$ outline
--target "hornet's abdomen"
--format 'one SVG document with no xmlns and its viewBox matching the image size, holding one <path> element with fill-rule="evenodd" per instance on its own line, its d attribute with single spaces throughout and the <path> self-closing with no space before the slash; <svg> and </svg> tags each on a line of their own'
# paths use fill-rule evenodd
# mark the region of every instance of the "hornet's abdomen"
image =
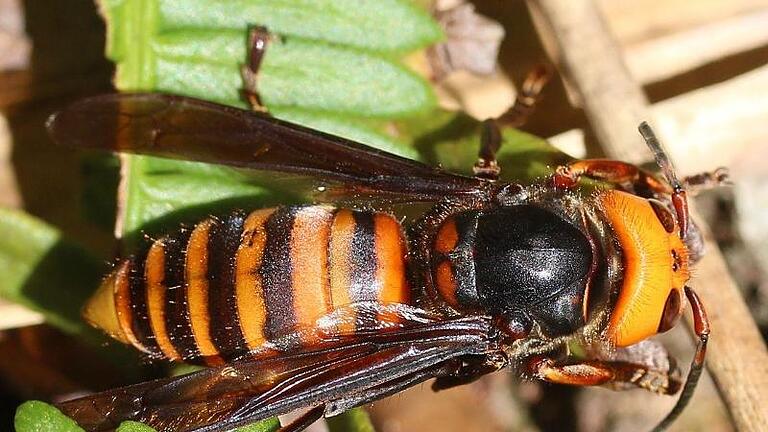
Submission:
<svg viewBox="0 0 768 432">
<path fill-rule="evenodd" d="M 223 218 L 210 218 L 193 227 L 155 241 L 146 253 L 123 261 L 106 280 L 85 308 L 85 316 L 90 322 L 121 341 L 131 344 L 154 357 L 213 365 L 264 349 L 265 344 L 294 333 L 310 338 L 311 332 L 299 332 L 314 327 L 317 320 L 342 306 L 361 301 L 409 303 L 410 298 L 405 269 L 406 248 L 401 226 L 388 214 L 334 208 L 326 206 L 298 206 L 258 210 L 249 214 L 235 213 Z M 337 324 L 354 333 L 355 319 Z M 313 340 L 300 340 L 299 343 L 311 344 Z"/>
</svg>

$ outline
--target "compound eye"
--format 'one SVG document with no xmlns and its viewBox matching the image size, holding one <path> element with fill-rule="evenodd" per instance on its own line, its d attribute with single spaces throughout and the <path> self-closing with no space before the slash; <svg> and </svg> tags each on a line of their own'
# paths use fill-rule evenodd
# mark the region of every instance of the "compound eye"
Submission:
<svg viewBox="0 0 768 432">
<path fill-rule="evenodd" d="M 665 229 L 669 233 L 673 233 L 675 229 L 675 219 L 671 211 L 661 202 L 657 200 L 653 199 L 648 199 L 649 202 L 657 217 Z"/>
<path fill-rule="evenodd" d="M 675 326 L 681 314 L 681 300 L 679 291 L 676 289 L 672 289 L 668 295 L 657 332 L 660 333 L 666 332 Z"/>
</svg>

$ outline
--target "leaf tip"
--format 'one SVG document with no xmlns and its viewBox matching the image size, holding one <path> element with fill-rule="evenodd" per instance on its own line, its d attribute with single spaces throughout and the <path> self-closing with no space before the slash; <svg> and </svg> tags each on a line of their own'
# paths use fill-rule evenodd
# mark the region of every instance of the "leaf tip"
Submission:
<svg viewBox="0 0 768 432">
<path fill-rule="evenodd" d="M 14 425 L 16 432 L 85 432 L 78 426 L 75 421 L 66 416 L 54 406 L 41 401 L 31 400 L 23 403 L 17 408 L 14 420 Z"/>
</svg>

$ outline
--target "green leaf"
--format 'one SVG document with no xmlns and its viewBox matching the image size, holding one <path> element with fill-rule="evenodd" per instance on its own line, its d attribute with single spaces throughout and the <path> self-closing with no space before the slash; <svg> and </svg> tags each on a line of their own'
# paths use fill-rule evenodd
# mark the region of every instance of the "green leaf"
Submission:
<svg viewBox="0 0 768 432">
<path fill-rule="evenodd" d="M 354 408 L 334 417 L 327 419 L 327 423 L 331 432 L 376 432 L 370 420 L 369 415 L 365 409 L 361 408 Z"/>
<path fill-rule="evenodd" d="M 131 421 L 123 421 L 119 426 L 115 432 L 156 432 L 155 429 L 142 423 Z"/>
<path fill-rule="evenodd" d="M 52 405 L 39 401 L 28 401 L 17 407 L 14 423 L 16 432 L 83 432 L 83 429 L 78 426 L 75 421 L 66 416 Z M 279 430 L 281 424 L 277 418 L 273 418 L 235 429 L 233 432 L 273 432 Z M 155 429 L 142 423 L 131 421 L 126 421 L 121 423 L 115 432 L 154 432 Z M 352 429 L 350 431 L 362 431 L 365 429 Z"/>
<path fill-rule="evenodd" d="M 159 92 L 177 94 L 204 99 L 223 104 L 234 105 L 246 109 L 246 103 L 238 100 L 242 83 L 240 74 L 237 68 L 231 65 L 225 65 L 182 60 L 175 60 L 171 61 L 161 58 L 157 58 L 152 73 L 155 78 L 153 89 Z"/>
<path fill-rule="evenodd" d="M 100 0 L 100 10 L 104 14 L 107 24 L 107 40 L 106 48 L 107 56 L 119 64 L 116 73 L 115 82 L 117 87 L 123 90 L 145 90 L 154 88 L 154 81 L 153 62 L 148 58 L 151 54 L 151 40 L 157 31 L 157 22 L 156 18 L 158 7 L 154 0 Z"/>
<path fill-rule="evenodd" d="M 392 117 L 406 116 L 434 109 L 436 102 L 432 90 L 424 80 L 403 66 L 379 57 L 357 53 L 353 51 L 299 41 L 293 41 L 269 46 L 258 78 L 260 95 L 267 106 L 299 106 L 306 109 L 337 112 L 363 116 Z"/>
<path fill-rule="evenodd" d="M 146 222 L 155 221 L 159 225 L 172 226 L 182 222 L 194 222 L 214 212 L 220 213 L 222 209 L 242 207 L 251 208 L 279 202 L 279 198 L 266 188 L 250 182 L 248 177 L 233 169 L 214 165 L 141 156 L 134 156 L 129 159 L 129 165 L 126 171 L 128 179 L 123 211 L 123 231 L 127 233 L 136 232 L 142 228 L 147 229 Z"/>
<path fill-rule="evenodd" d="M 297 106 L 307 109 L 376 117 L 400 117 L 433 109 L 436 105 L 434 94 L 426 81 L 401 64 L 379 56 L 336 46 L 292 38 L 284 42 L 273 41 L 269 44 L 258 74 L 258 85 L 261 101 L 271 108 L 282 106 Z M 155 65 L 153 70 L 145 71 L 154 74 L 153 85 L 157 90 L 213 100 L 222 103 L 237 102 L 241 107 L 240 95 L 242 84 L 239 67 L 246 60 L 246 31 L 188 31 L 159 36 L 152 41 L 152 55 L 145 60 Z"/>
<path fill-rule="evenodd" d="M 63 414 L 55 407 L 46 403 L 38 401 L 27 401 L 17 408 L 14 420 L 14 424 L 16 432 L 85 432 L 75 422 Z"/>
<path fill-rule="evenodd" d="M 247 51 L 247 26 L 236 30 L 219 28 L 207 29 L 180 30 L 158 34 L 153 36 L 149 47 L 154 56 L 165 59 L 166 61 L 181 60 L 202 63 L 208 63 L 232 66 L 245 63 Z M 270 43 L 278 43 L 278 41 L 270 41 Z M 271 48 L 270 44 L 267 49 Z"/>
<path fill-rule="evenodd" d="M 27 401 L 17 408 L 14 422 L 16 432 L 83 432 L 83 429 L 78 426 L 75 421 L 66 416 L 54 406 L 40 401 Z M 273 432 L 279 430 L 281 424 L 277 418 L 273 418 L 235 429 L 233 432 Z M 142 423 L 133 421 L 123 421 L 115 432 L 154 432 L 155 429 Z"/>
<path fill-rule="evenodd" d="M 178 16 L 172 13 L 163 19 L 177 18 L 183 20 L 171 32 L 157 23 L 158 4 L 149 0 L 105 1 L 103 9 L 108 21 L 109 34 L 108 55 L 118 63 L 116 85 L 123 90 L 151 89 L 203 98 L 223 103 L 236 102 L 242 106 L 240 91 L 242 87 L 239 68 L 246 60 L 247 34 L 251 21 L 228 27 L 214 19 L 216 6 L 231 7 L 242 2 L 236 1 L 207 3 L 195 9 L 194 16 L 210 22 L 208 27 L 190 28 L 185 20 L 191 16 L 185 12 Z M 330 45 L 321 40 L 307 40 L 302 37 L 271 40 L 259 72 L 259 91 L 263 101 L 269 106 L 299 106 L 307 109 L 340 112 L 379 117 L 405 116 L 435 108 L 435 98 L 431 88 L 423 79 L 389 56 L 362 52 L 353 48 L 356 44 Z M 428 16 L 407 2 L 389 0 L 367 5 L 339 5 L 345 2 L 329 2 L 335 6 L 316 10 L 315 5 L 327 2 L 302 2 L 301 15 L 308 18 L 313 13 L 319 14 L 312 20 L 330 22 L 335 11 L 348 7 L 352 15 L 361 14 L 372 18 L 396 10 L 425 19 L 429 26 L 436 26 Z M 256 1 L 268 11 L 287 7 L 293 1 L 277 0 Z M 160 11 L 187 10 L 188 2 L 160 1 Z M 408 19 L 396 14 L 391 18 L 397 25 L 386 28 L 399 34 L 407 34 L 405 27 Z M 366 21 L 354 17 L 354 27 L 359 33 Z M 328 28 L 321 33 L 333 34 L 339 27 Z M 377 32 L 365 29 L 366 35 Z M 237 12 L 239 20 L 244 15 Z"/>
<path fill-rule="evenodd" d="M 64 240 L 59 231 L 43 222 L 20 211 L 0 208 L 0 272 L 3 276 L 0 280 L 0 296 L 8 300 L 28 307 L 43 314 L 47 322 L 68 333 L 85 334 L 91 331 L 80 318 L 80 307 L 99 283 L 106 269 L 103 263 L 79 247 Z"/>
<path fill-rule="evenodd" d="M 546 140 L 516 129 L 508 128 L 502 130 L 503 145 L 497 155 L 498 162 L 502 169 L 501 178 L 510 181 L 518 181 L 526 183 L 552 174 L 555 167 L 570 161 L 571 157 L 554 147 Z"/>
<path fill-rule="evenodd" d="M 232 432 L 271 432 L 278 431 L 281 426 L 279 420 L 276 418 L 271 418 L 266 420 L 249 425 L 238 428 Z"/>
<path fill-rule="evenodd" d="M 185 375 L 199 371 L 205 369 L 205 367 L 196 365 L 192 365 L 184 363 L 175 363 L 170 365 L 169 376 L 175 377 Z"/>
<path fill-rule="evenodd" d="M 432 165 L 440 166 L 449 171 L 471 175 L 473 165 L 476 160 L 480 144 L 481 122 L 463 113 L 456 113 L 437 110 L 428 115 L 397 122 L 403 139 L 408 139 L 421 153 L 424 161 Z M 569 156 L 563 153 L 543 139 L 512 128 L 502 128 L 503 143 L 497 157 L 501 170 L 501 176 L 503 180 L 527 183 L 543 176 L 551 174 L 553 168 L 570 160 Z"/>
<path fill-rule="evenodd" d="M 254 25 L 261 25 L 276 33 L 287 36 L 311 39 L 376 51 L 408 51 L 434 43 L 442 38 L 442 32 L 426 11 L 415 6 L 408 0 L 233 0 L 213 2 L 205 0 L 161 0 L 157 11 L 159 31 L 194 28 L 219 28 L 240 29 Z"/>
<path fill-rule="evenodd" d="M 17 408 L 14 422 L 16 432 L 85 432 L 75 422 L 52 405 L 38 401 L 27 401 Z M 280 429 L 280 422 L 276 417 L 235 429 L 233 432 L 273 432 Z M 155 429 L 142 423 L 133 421 L 123 421 L 115 432 L 155 432 Z M 351 431 L 364 430 L 362 429 L 353 429 Z"/>
</svg>

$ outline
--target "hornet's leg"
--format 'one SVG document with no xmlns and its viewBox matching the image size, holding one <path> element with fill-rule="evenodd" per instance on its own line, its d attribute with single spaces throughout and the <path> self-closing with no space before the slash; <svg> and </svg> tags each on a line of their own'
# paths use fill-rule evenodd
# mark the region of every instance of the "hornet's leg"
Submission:
<svg viewBox="0 0 768 432">
<path fill-rule="evenodd" d="M 491 180 L 497 180 L 500 172 L 500 168 L 496 159 L 496 154 L 502 143 L 502 138 L 500 129 L 494 119 L 486 119 L 482 124 L 481 144 L 477 160 L 474 165 L 473 170 L 475 176 Z"/>
<path fill-rule="evenodd" d="M 482 126 L 481 145 L 477 161 L 473 168 L 474 176 L 497 181 L 500 171 L 496 158 L 496 154 L 501 145 L 502 139 L 499 125 L 517 128 L 525 124 L 540 98 L 540 93 L 550 76 L 550 70 L 545 66 L 541 65 L 528 74 L 516 97 L 514 104 L 509 110 L 496 119 L 488 119 L 483 122 Z"/>
<path fill-rule="evenodd" d="M 670 186 L 661 182 L 653 176 L 632 164 L 620 161 L 603 159 L 578 160 L 557 167 L 552 180 L 555 187 L 564 188 L 571 188 L 576 186 L 582 177 L 614 184 L 621 189 L 623 185 L 631 184 L 634 189 L 645 188 L 655 193 L 668 194 L 672 193 Z"/>
<path fill-rule="evenodd" d="M 687 405 L 693 394 L 703 369 L 710 329 L 710 325 L 706 312 L 700 299 L 696 293 L 690 288 L 686 286 L 684 289 L 685 293 L 691 307 L 693 318 L 693 328 L 698 340 L 696 352 L 692 361 L 686 381 L 678 401 L 666 417 L 654 428 L 654 432 L 664 430 L 674 422 Z"/>
<path fill-rule="evenodd" d="M 557 167 L 552 178 L 553 187 L 568 189 L 575 187 L 582 177 L 614 184 L 617 189 L 630 192 L 642 197 L 651 198 L 657 195 L 664 195 L 669 196 L 675 211 L 680 228 L 680 235 L 683 239 L 688 232 L 689 222 L 689 215 L 686 191 L 679 182 L 673 186 L 660 181 L 652 175 L 632 164 L 620 161 L 601 159 L 578 160 Z M 669 219 L 665 217 L 668 212 L 664 205 L 654 206 L 662 223 L 669 224 Z"/>
<path fill-rule="evenodd" d="M 589 386 L 609 384 L 628 385 L 646 389 L 655 393 L 668 394 L 673 394 L 679 390 L 681 382 L 665 371 L 653 370 L 643 365 L 629 362 L 621 361 L 587 360 L 575 363 L 559 363 L 552 359 L 544 357 L 537 357 L 530 360 L 527 365 L 527 371 L 532 375 L 546 382 L 580 386 Z"/>
<path fill-rule="evenodd" d="M 247 63 L 241 67 L 241 75 L 244 82 L 244 93 L 254 111 L 264 112 L 268 111 L 261 101 L 258 92 L 258 72 L 266 51 L 268 45 L 272 37 L 265 27 L 260 26 L 252 28 L 249 35 Z"/>
<path fill-rule="evenodd" d="M 529 72 L 518 92 L 515 100 L 512 106 L 504 113 L 496 119 L 499 124 L 510 127 L 517 128 L 525 124 L 539 102 L 541 98 L 541 92 L 544 87 L 551 77 L 552 73 L 550 67 L 543 65 L 539 65 Z"/>
<path fill-rule="evenodd" d="M 586 386 L 608 384 L 627 384 L 650 390 L 657 393 L 672 394 L 679 390 L 682 383 L 678 379 L 663 371 L 649 369 L 645 365 L 622 361 L 589 360 L 573 363 L 558 363 L 552 359 L 544 357 L 533 357 L 526 364 L 527 372 L 545 381 L 553 383 Z M 695 355 L 678 400 L 668 415 L 655 427 L 653 431 L 663 431 L 677 418 L 690 401 L 703 369 L 710 327 L 707 315 L 697 294 L 688 287 L 684 289 L 693 313 L 694 331 L 698 339 Z"/>
<path fill-rule="evenodd" d="M 687 236 L 690 223 L 690 218 L 687 199 L 687 188 L 691 187 L 695 190 L 729 183 L 727 170 L 720 168 L 711 173 L 705 173 L 685 178 L 682 182 L 678 180 L 671 162 L 661 144 L 648 124 L 643 122 L 638 129 L 653 153 L 657 164 L 666 178 L 667 183 L 662 182 L 652 175 L 629 163 L 611 160 L 596 159 L 592 160 L 578 160 L 557 168 L 552 178 L 553 186 L 560 188 L 571 188 L 576 186 L 580 178 L 584 177 L 612 183 L 622 190 L 627 190 L 624 185 L 631 185 L 631 192 L 647 198 L 653 197 L 655 194 L 668 195 L 674 209 L 680 229 L 679 234 L 683 239 Z"/>
<path fill-rule="evenodd" d="M 731 185 L 730 176 L 727 168 L 723 167 L 720 167 L 712 171 L 700 173 L 685 177 L 681 180 L 685 189 L 695 195 L 697 191 L 711 189 L 718 186 Z"/>
</svg>

